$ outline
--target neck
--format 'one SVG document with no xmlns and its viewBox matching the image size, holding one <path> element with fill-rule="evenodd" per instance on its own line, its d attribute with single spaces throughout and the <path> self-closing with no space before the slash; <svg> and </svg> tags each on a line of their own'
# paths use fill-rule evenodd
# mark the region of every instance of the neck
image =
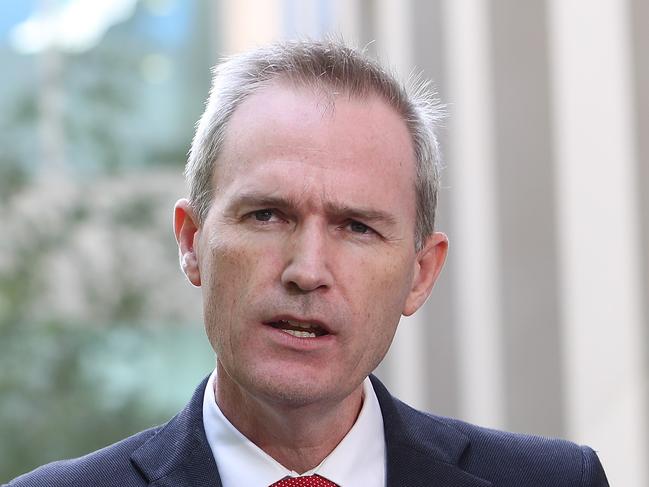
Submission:
<svg viewBox="0 0 649 487">
<path fill-rule="evenodd" d="M 316 402 L 296 405 L 256 398 L 232 380 L 217 361 L 217 379 L 214 384 L 216 401 L 223 414 L 241 433 L 287 469 L 303 473 L 316 467 L 331 453 L 353 426 L 362 406 L 362 384 L 343 400 L 334 402 Z"/>
</svg>

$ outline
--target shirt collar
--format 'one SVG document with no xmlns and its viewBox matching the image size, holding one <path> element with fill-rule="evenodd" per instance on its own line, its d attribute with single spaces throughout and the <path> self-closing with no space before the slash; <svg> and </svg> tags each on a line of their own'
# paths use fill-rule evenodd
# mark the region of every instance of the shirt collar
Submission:
<svg viewBox="0 0 649 487">
<path fill-rule="evenodd" d="M 303 475 L 318 474 L 342 486 L 349 487 L 359 486 L 368 487 L 385 486 L 385 442 L 382 416 L 377 398 L 369 378 L 363 381 L 363 404 L 358 417 L 350 431 L 322 463 Z M 287 476 L 299 476 L 296 472 L 287 469 L 249 440 L 227 420 L 216 403 L 213 391 L 216 374 L 216 369 L 211 375 L 205 389 L 203 404 L 203 420 L 206 436 L 216 462 L 223 486 L 228 487 L 244 485 L 267 486 Z"/>
</svg>

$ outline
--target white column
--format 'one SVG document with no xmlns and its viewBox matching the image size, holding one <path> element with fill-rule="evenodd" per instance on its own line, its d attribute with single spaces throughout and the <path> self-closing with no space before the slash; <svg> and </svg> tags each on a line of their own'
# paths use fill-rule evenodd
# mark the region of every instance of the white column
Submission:
<svg viewBox="0 0 649 487">
<path fill-rule="evenodd" d="M 414 15 L 412 0 L 376 0 L 376 18 L 377 50 L 380 60 L 395 70 L 404 81 L 414 68 L 413 31 L 412 15 Z"/>
<path fill-rule="evenodd" d="M 452 198 L 454 234 L 451 238 L 450 257 L 453 261 L 458 339 L 460 416 L 466 420 L 493 427 L 504 427 L 503 359 L 499 312 L 500 306 L 498 252 L 498 227 L 495 190 L 494 123 L 489 24 L 486 0 L 447 0 L 444 4 L 445 37 L 447 46 L 446 66 L 449 101 L 449 154 L 452 158 L 448 165 L 450 187 L 448 194 Z"/>
<path fill-rule="evenodd" d="M 387 370 L 390 388 L 393 393 L 414 407 L 426 409 L 427 403 L 426 390 L 423 386 L 426 380 L 426 376 L 424 355 L 430 346 L 421 339 L 427 326 L 432 326 L 432 322 L 428 324 L 424 313 L 420 312 L 410 317 L 402 319 L 384 366 Z M 376 0 L 376 51 L 380 60 L 393 69 L 402 80 L 406 80 L 413 67 L 412 4 L 410 0 L 403 1 L 395 0 Z"/>
<path fill-rule="evenodd" d="M 244 51 L 273 42 L 282 37 L 282 26 L 283 2 L 279 0 L 220 0 L 218 12 L 221 32 L 222 48 L 222 53 L 228 55 Z"/>
<path fill-rule="evenodd" d="M 283 17 L 282 22 L 283 26 L 282 31 L 283 36 L 289 38 L 315 38 L 319 37 L 319 23 L 321 19 L 319 17 L 319 7 L 318 0 L 282 0 Z"/>
<path fill-rule="evenodd" d="M 361 21 L 360 17 L 362 14 L 359 0 L 332 0 L 332 7 L 334 23 L 330 32 L 342 36 L 346 43 L 353 46 L 359 45 L 360 41 L 360 25 Z"/>
<path fill-rule="evenodd" d="M 634 168 L 635 159 L 628 6 L 624 0 L 551 0 L 549 13 L 552 68 L 554 124 L 556 145 L 556 172 L 558 190 L 560 270 L 562 281 L 566 407 L 566 423 L 571 440 L 590 444 L 598 451 L 607 471 L 611 485 L 648 486 L 647 470 L 646 379 L 643 372 L 640 261 L 637 203 Z"/>
</svg>

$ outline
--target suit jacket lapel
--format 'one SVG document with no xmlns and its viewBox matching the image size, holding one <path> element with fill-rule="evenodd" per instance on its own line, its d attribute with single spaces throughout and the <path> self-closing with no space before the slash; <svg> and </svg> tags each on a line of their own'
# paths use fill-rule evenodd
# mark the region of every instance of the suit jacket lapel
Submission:
<svg viewBox="0 0 649 487">
<path fill-rule="evenodd" d="M 383 417 L 386 443 L 387 465 L 387 486 L 432 487 L 436 486 L 451 487 L 490 487 L 492 484 L 463 470 L 459 465 L 462 454 L 470 444 L 469 439 L 462 433 L 433 416 L 413 409 L 393 397 L 376 377 L 370 376 L 380 405 Z"/>
<path fill-rule="evenodd" d="M 131 455 L 131 460 L 143 474 L 151 486 L 160 487 L 221 487 L 221 482 L 216 465 L 203 428 L 202 413 L 203 398 L 207 377 L 198 387 L 194 393 L 188 405 L 159 431 Z"/>
<path fill-rule="evenodd" d="M 384 420 L 387 460 L 387 486 L 430 487 L 438 486 L 449 487 L 492 487 L 491 483 L 464 471 L 459 465 L 462 454 L 469 445 L 469 439 L 456 429 L 444 423 L 439 419 L 415 410 L 392 397 L 377 377 L 371 376 L 371 380 L 378 398 Z M 202 415 L 203 394 L 207 381 L 207 377 L 198 387 L 187 407 L 183 410 L 131 455 L 131 461 L 142 473 L 152 487 L 222 487 L 217 468 L 203 428 Z"/>
</svg>

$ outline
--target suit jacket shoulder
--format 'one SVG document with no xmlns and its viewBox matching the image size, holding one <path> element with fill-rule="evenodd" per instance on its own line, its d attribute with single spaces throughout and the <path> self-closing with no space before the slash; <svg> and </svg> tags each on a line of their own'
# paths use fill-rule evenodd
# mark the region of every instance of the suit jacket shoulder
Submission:
<svg viewBox="0 0 649 487">
<path fill-rule="evenodd" d="M 470 446 L 459 461 L 464 468 L 490 479 L 496 485 L 506 485 L 603 486 L 608 485 L 603 469 L 596 454 L 591 448 L 560 439 L 531 435 L 519 434 L 480 427 L 461 421 L 445 418 L 440 420 L 466 435 L 470 441 Z"/>
<path fill-rule="evenodd" d="M 147 430 L 100 450 L 80 458 L 51 463 L 15 479 L 7 485 L 11 487 L 141 487 L 154 484 L 158 487 L 184 486 L 203 487 L 221 487 L 215 462 L 205 435 L 202 419 L 202 403 L 207 377 L 197 388 L 188 405 L 165 425 Z"/>
<path fill-rule="evenodd" d="M 129 460 L 132 453 L 155 435 L 162 428 L 158 427 L 141 432 L 114 444 L 79 458 L 52 462 L 17 478 L 7 485 L 11 487 L 58 487 L 85 486 L 110 487 L 120 485 L 146 485 L 143 481 L 142 476 Z"/>
<path fill-rule="evenodd" d="M 376 378 L 371 377 L 382 410 L 388 458 L 388 485 L 406 485 L 410 486 L 443 485 L 481 487 L 493 486 L 504 487 L 546 487 L 550 485 L 558 487 L 608 487 L 605 474 L 595 453 L 591 449 L 563 440 L 505 432 L 481 427 L 458 420 L 434 415 L 416 410 L 393 397 Z"/>
<path fill-rule="evenodd" d="M 548 487 L 608 487 L 605 475 L 595 453 L 590 449 L 566 441 L 504 432 L 483 428 L 457 420 L 433 415 L 415 410 L 393 397 L 373 375 L 372 381 L 382 411 L 386 444 L 386 478 L 388 487 Z M 204 431 L 202 417 L 202 401 L 207 378 L 198 387 L 187 407 L 165 425 L 145 431 L 96 452 L 77 459 L 51 463 L 10 482 L 11 487 L 143 487 L 221 487 L 220 477 Z"/>
</svg>

